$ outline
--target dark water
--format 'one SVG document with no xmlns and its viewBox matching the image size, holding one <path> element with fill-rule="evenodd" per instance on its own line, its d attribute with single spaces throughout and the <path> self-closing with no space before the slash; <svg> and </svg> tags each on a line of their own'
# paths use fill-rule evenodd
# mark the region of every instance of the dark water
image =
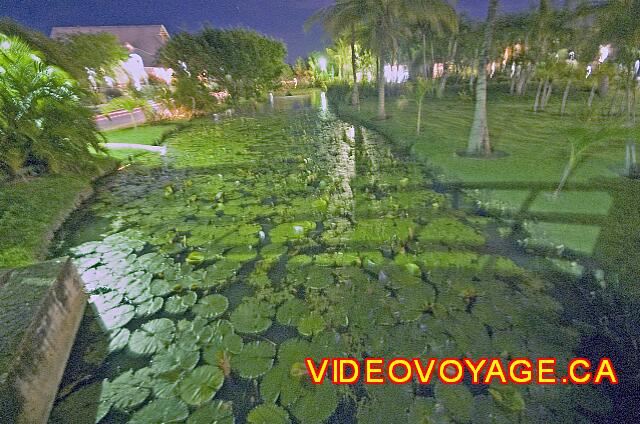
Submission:
<svg viewBox="0 0 640 424">
<path fill-rule="evenodd" d="M 446 295 L 452 284 L 468 285 L 468 280 L 483 287 L 477 304 L 510 307 L 505 292 L 522 298 L 519 285 L 529 279 L 513 271 L 517 266 L 547 272 L 548 262 L 519 248 L 516 240 L 498 236 L 496 224 L 469 214 L 462 192 L 450 193 L 432 182 L 430 173 L 404 153 L 372 131 L 340 121 L 328 108 L 325 95 L 309 97 L 277 98 L 258 113 L 196 123 L 168 141 L 168 161 L 161 167 L 138 164 L 102 181 L 95 197 L 72 216 L 59 233 L 53 255 L 73 253 L 85 274 L 105 269 L 105 278 L 89 287 L 98 303 L 122 289 L 124 296 L 118 307 L 135 305 L 139 287 L 118 287 L 117 280 L 148 271 L 138 262 L 147 254 L 171 264 L 148 276 L 148 281 L 171 280 L 172 291 L 155 296 L 164 300 L 164 307 L 148 316 L 137 316 L 110 332 L 104 329 L 105 311 L 90 303 L 62 382 L 51 422 L 94 422 L 101 406 L 110 405 L 101 422 L 128 422 L 156 400 L 163 401 L 157 383 L 165 376 L 152 374 L 135 386 L 150 393 L 146 399 L 131 406 L 111 405 L 103 380 L 112 381 L 130 370 L 145 376 L 162 350 L 181 345 L 178 335 L 152 356 L 136 354 L 126 347 L 112 351 L 109 343 L 116 331 L 139 332 L 148 321 L 166 318 L 175 324 L 194 321 L 198 316 L 189 305 L 184 312 L 170 313 L 165 309 L 170 297 L 192 292 L 200 299 L 209 294 L 223 294 L 229 305 L 221 318 L 233 320 L 232 314 L 248 297 L 273 306 L 269 329 L 241 335 L 245 343 L 264 342 L 280 347 L 286 341 L 301 340 L 318 349 L 333 337 L 336 350 L 356 356 L 373 356 L 438 354 L 484 356 L 497 353 L 480 344 L 440 351 L 436 340 L 455 346 L 467 343 L 466 337 L 435 332 L 439 325 L 464 333 L 463 322 L 473 316 L 473 305 L 457 312 L 460 297 Z M 474 407 L 450 402 L 446 395 L 430 386 L 386 393 L 358 386 L 316 414 L 331 423 L 380 422 L 419 422 L 412 419 L 452 420 L 468 409 L 502 414 L 501 419 L 531 422 L 540 419 L 558 419 L 552 412 L 556 405 L 525 394 L 530 409 L 513 414 L 500 411 L 486 390 L 468 387 Z M 241 378 L 232 359 L 228 374 L 214 399 L 232 402 L 236 422 L 245 422 L 249 411 L 261 403 L 261 378 Z M 293 297 L 328 316 L 324 329 L 310 336 L 275 319 L 275 309 Z M 544 350 L 519 350 L 520 356 L 539 354 L 569 356 L 572 348 L 561 340 L 538 340 L 538 336 L 516 328 L 505 336 L 515 343 L 534 342 Z M 293 282 L 301 273 L 327 270 L 318 264 L 331 255 L 332 281 L 345 286 L 317 288 Z M 571 318 L 552 315 L 541 318 L 549 333 L 562 334 Z M 454 223 L 450 234 L 437 229 L 435 242 L 413 233 L 426 230 L 432 222 Z M 402 285 L 388 284 L 386 275 L 394 272 L 421 283 L 417 292 Z M 112 246 L 116 257 L 100 242 L 82 254 L 75 247 L 124 234 L 122 241 Z M 341 281 L 340 272 L 348 268 L 366 282 L 366 293 L 359 293 L 350 280 Z M 283 406 L 294 423 L 313 423 L 295 404 Z M 497 257 L 509 259 L 508 270 L 479 268 L 477 261 L 495 261 Z M 417 312 L 398 300 L 412 297 L 425 295 L 424 310 Z M 440 318 L 425 304 L 431 292 L 447 312 Z M 465 245 L 469 231 L 485 234 L 482 246 Z M 333 309 L 345 311 L 349 325 L 334 324 Z M 407 274 L 403 267 L 406 261 L 420 264 L 418 276 Z M 526 304 L 551 301 L 547 293 L 535 293 Z M 304 386 L 301 396 L 327 396 Z M 177 388 L 169 397 L 181 403 L 185 395 Z M 222 280 L 211 287 L 200 284 L 212 276 Z M 350 296 L 362 296 L 360 307 L 346 302 Z M 203 252 L 204 259 L 189 263 L 192 252 Z M 443 405 L 417 413 L 422 403 Z M 566 302 L 567 290 L 556 290 L 556 297 Z M 471 413 L 474 421 L 482 421 L 484 412 Z M 186 369 L 178 379 L 180 386 L 191 371 Z M 516 309 L 513 313 L 525 315 L 536 311 Z M 200 406 L 187 407 L 192 416 Z M 471 254 L 471 262 L 456 263 Z M 379 309 L 387 301 L 391 312 Z M 276 355 L 274 371 L 283 359 Z M 232 267 L 227 278 L 217 277 Z M 341 255 L 353 258 L 343 265 Z M 204 353 L 207 343 L 197 348 Z"/>
</svg>

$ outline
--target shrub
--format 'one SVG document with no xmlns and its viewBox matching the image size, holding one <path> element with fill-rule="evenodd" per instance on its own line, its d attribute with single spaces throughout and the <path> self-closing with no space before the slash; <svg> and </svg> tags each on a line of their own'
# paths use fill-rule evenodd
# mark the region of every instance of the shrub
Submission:
<svg viewBox="0 0 640 424">
<path fill-rule="evenodd" d="M 89 148 L 99 149 L 98 134 L 91 110 L 81 104 L 82 92 L 78 89 L 76 81 L 59 68 L 47 65 L 39 55 L 19 39 L 0 34 L 0 166 L 12 179 L 26 170 L 34 170 L 39 173 L 44 172 L 58 173 L 64 171 L 79 171 L 94 161 Z"/>
</svg>

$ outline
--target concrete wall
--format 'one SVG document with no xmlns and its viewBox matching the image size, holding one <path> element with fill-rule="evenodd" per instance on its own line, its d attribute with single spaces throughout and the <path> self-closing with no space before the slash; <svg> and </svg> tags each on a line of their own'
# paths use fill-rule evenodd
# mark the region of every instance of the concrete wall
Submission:
<svg viewBox="0 0 640 424">
<path fill-rule="evenodd" d="M 68 259 L 58 259 L 19 269 L 0 271 L 0 423 L 33 424 L 46 423 L 60 383 L 88 298 L 80 278 L 73 264 Z"/>
</svg>

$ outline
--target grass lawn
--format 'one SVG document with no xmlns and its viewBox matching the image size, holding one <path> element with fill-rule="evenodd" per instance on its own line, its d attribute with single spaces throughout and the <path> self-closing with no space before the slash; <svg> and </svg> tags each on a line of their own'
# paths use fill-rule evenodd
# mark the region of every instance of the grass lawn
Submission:
<svg viewBox="0 0 640 424">
<path fill-rule="evenodd" d="M 164 135 L 174 131 L 178 128 L 178 124 L 168 123 L 160 123 L 158 124 L 140 126 L 136 128 L 130 128 L 107 131 L 103 132 L 107 143 L 126 143 L 148 145 L 160 145 Z M 154 152 L 148 152 L 143 150 L 133 149 L 118 149 L 109 151 L 110 156 L 122 162 L 131 162 L 134 160 L 152 160 L 159 155 Z"/>
<path fill-rule="evenodd" d="M 568 158 L 570 146 L 563 134 L 565 129 L 582 124 L 575 115 L 576 107 L 581 107 L 582 97 L 571 99 L 566 117 L 559 116 L 560 96 L 552 98 L 546 112 L 532 113 L 532 97 L 519 98 L 497 93 L 489 93 L 488 110 L 491 139 L 494 149 L 507 153 L 505 157 L 486 160 L 460 157 L 455 153 L 466 148 L 474 107 L 472 100 L 454 96 L 442 99 L 427 98 L 424 103 L 421 135 L 416 134 L 416 108 L 413 102 L 390 96 L 387 103 L 388 120 L 376 120 L 376 98 L 363 100 L 359 110 L 343 103 L 337 106 L 342 116 L 377 130 L 409 149 L 411 153 L 434 169 L 441 179 L 460 186 L 489 209 L 525 222 L 530 229 L 532 242 L 550 246 L 563 246 L 579 254 L 595 257 L 608 271 L 633 284 L 640 276 L 637 265 L 640 261 L 640 190 L 640 183 L 620 177 L 624 162 L 624 143 L 601 141 L 592 146 L 558 198 L 550 196 L 557 185 Z"/>
<path fill-rule="evenodd" d="M 93 175 L 51 175 L 8 183 L 0 184 L 0 268 L 8 268 L 31 264 L 41 259 L 45 255 L 54 230 L 75 207 L 81 193 L 89 193 L 93 179 L 114 166 L 112 159 L 102 158 L 98 160 L 101 169 Z"/>
<path fill-rule="evenodd" d="M 121 129 L 103 132 L 107 143 L 128 143 L 150 145 L 154 145 L 159 142 L 164 133 L 175 130 L 177 128 L 177 124 L 165 123 L 160 124 L 140 126 L 136 128 L 131 128 Z"/>
</svg>

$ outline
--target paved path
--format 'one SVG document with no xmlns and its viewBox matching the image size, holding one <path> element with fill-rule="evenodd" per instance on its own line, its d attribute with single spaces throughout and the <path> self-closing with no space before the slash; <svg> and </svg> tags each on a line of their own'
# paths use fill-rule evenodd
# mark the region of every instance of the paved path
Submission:
<svg viewBox="0 0 640 424">
<path fill-rule="evenodd" d="M 140 144 L 124 143 L 106 143 L 102 145 L 108 149 L 136 149 L 143 150 L 160 153 L 161 157 L 166 155 L 166 146 L 153 146 Z"/>
</svg>

